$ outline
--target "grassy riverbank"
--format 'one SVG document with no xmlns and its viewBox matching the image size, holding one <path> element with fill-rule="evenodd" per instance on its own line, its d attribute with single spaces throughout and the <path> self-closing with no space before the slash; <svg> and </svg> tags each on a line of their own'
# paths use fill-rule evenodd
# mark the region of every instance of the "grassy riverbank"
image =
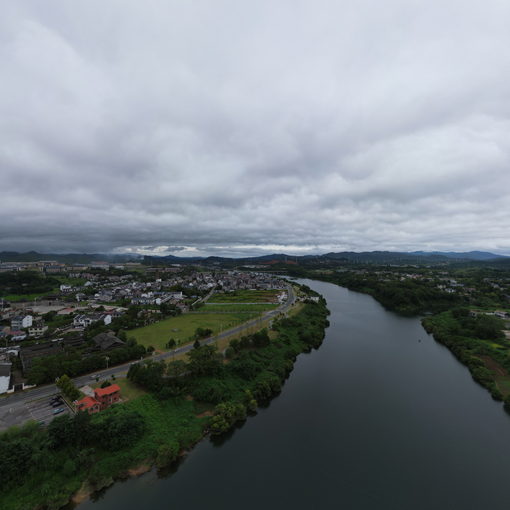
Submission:
<svg viewBox="0 0 510 510">
<path fill-rule="evenodd" d="M 510 343 L 505 337 L 502 331 L 505 326 L 503 321 L 491 315 L 480 314 L 472 317 L 467 309 L 456 309 L 425 318 L 422 322 L 427 332 L 432 333 L 435 339 L 446 346 L 462 363 L 468 367 L 474 380 L 489 390 L 494 399 L 501 400 L 510 394 Z"/>
<path fill-rule="evenodd" d="M 306 303 L 294 316 L 274 322 L 272 335 L 259 332 L 232 343 L 226 360 L 211 346 L 203 346 L 190 352 L 188 364 L 182 362 L 138 364 L 129 371 L 130 383 L 148 393 L 90 417 L 82 413 L 75 418 L 56 418 L 47 429 L 34 423 L 8 431 L 0 436 L 0 507 L 12 510 L 29 510 L 37 508 L 58 509 L 80 489 L 81 494 L 108 486 L 116 479 L 128 476 L 140 465 L 163 467 L 175 461 L 179 454 L 190 448 L 206 434 L 221 434 L 255 410 L 259 404 L 279 392 L 298 354 L 320 346 L 327 323 L 326 303 L 322 300 L 318 303 Z"/>
</svg>

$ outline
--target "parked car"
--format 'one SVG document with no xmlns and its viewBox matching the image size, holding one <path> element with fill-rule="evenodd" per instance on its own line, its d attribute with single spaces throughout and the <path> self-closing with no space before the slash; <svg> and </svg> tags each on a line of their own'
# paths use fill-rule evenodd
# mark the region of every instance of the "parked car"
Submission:
<svg viewBox="0 0 510 510">
<path fill-rule="evenodd" d="M 66 410 L 63 408 L 57 408 L 59 409 L 55 409 L 53 412 L 54 415 L 64 412 Z"/>
</svg>

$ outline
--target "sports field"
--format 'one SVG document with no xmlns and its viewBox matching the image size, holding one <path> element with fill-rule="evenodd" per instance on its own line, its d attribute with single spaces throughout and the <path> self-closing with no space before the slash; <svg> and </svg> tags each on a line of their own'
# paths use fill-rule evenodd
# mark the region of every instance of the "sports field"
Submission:
<svg viewBox="0 0 510 510">
<path fill-rule="evenodd" d="M 128 336 L 133 336 L 142 345 L 147 346 L 152 346 L 157 350 L 167 350 L 166 343 L 173 337 L 179 345 L 193 341 L 193 336 L 197 328 L 211 329 L 214 334 L 225 330 L 247 321 L 260 313 L 259 311 L 252 314 L 244 312 L 239 313 L 189 313 L 167 319 L 145 327 L 135 329 L 127 332 Z"/>
</svg>

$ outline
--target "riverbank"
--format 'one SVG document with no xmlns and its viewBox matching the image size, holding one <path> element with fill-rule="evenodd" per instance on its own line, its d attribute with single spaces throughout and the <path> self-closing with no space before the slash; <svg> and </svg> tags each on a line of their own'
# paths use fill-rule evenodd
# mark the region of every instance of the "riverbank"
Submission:
<svg viewBox="0 0 510 510">
<path fill-rule="evenodd" d="M 229 362 L 211 365 L 207 359 L 205 364 L 216 367 L 213 372 L 203 371 L 203 360 L 190 359 L 191 376 L 169 377 L 161 372 L 167 366 L 173 369 L 182 365 L 182 361 L 168 363 L 149 363 L 147 371 L 154 375 L 159 369 L 161 380 L 153 377 L 143 381 L 131 373 L 131 378 L 151 393 L 119 406 L 134 423 L 142 424 L 141 432 L 113 447 L 117 438 L 112 434 L 112 444 L 97 441 L 102 420 L 105 425 L 115 412 L 104 411 L 91 419 L 90 424 L 83 420 L 55 419 L 56 425 L 44 429 L 34 424 L 6 433 L 0 440 L 0 474 L 5 476 L 0 497 L 0 506 L 12 510 L 26 510 L 32 508 L 56 509 L 66 504 L 74 494 L 81 501 L 89 493 L 109 485 L 116 479 L 124 479 L 139 466 L 146 465 L 161 468 L 172 464 L 183 450 L 188 450 L 209 433 L 224 433 L 256 409 L 258 405 L 278 393 L 298 354 L 319 346 L 322 341 L 327 323 L 327 309 L 324 301 L 306 303 L 294 317 L 274 322 L 275 339 L 255 334 L 237 342 L 228 354 Z M 212 346 L 203 346 L 194 352 L 200 354 L 215 352 Z M 26 452 L 25 456 L 16 456 L 21 446 Z M 127 433 L 122 427 L 115 429 L 118 435 Z"/>
<path fill-rule="evenodd" d="M 471 316 L 468 309 L 458 309 L 422 319 L 422 323 L 426 331 L 432 334 L 436 341 L 446 346 L 456 357 L 460 362 L 467 366 L 474 380 L 487 389 L 495 400 L 500 401 L 510 395 L 510 359 L 508 355 L 509 344 L 502 332 L 504 325 L 502 321 L 493 316 L 485 315 Z"/>
</svg>

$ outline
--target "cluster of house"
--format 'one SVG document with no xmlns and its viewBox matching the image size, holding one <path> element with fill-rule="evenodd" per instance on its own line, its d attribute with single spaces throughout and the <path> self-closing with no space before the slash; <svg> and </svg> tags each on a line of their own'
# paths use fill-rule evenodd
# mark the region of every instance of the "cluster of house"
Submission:
<svg viewBox="0 0 510 510">
<path fill-rule="evenodd" d="M 287 285 L 283 280 L 264 273 L 252 272 L 228 271 L 218 274 L 217 286 L 221 287 L 225 291 L 246 290 L 250 289 L 259 290 L 284 289 Z"/>
<path fill-rule="evenodd" d="M 19 341 L 24 340 L 28 337 L 35 338 L 42 337 L 48 328 L 41 316 L 35 318 L 30 314 L 22 314 L 20 315 L 15 315 L 10 318 L 10 326 L 0 327 L 0 338 L 9 338 L 13 341 Z M 5 313 L 6 318 L 10 316 Z"/>
<path fill-rule="evenodd" d="M 475 317 L 479 315 L 487 315 L 494 316 L 500 319 L 506 320 L 510 320 L 510 312 L 504 311 L 505 310 L 488 311 L 470 310 L 470 315 L 471 317 Z"/>
<path fill-rule="evenodd" d="M 42 316 L 36 316 L 32 310 L 30 313 L 19 313 L 19 311 L 10 309 L 3 312 L 0 316 L 3 320 L 10 320 L 10 326 L 0 326 L 0 339 L 8 339 L 12 342 L 22 341 L 27 339 L 37 339 L 43 337 L 49 329 Z M 67 315 L 76 314 L 72 319 L 68 326 L 59 331 L 60 333 L 67 332 L 72 332 L 73 328 L 77 330 L 82 330 L 94 323 L 102 321 L 104 325 L 108 325 L 116 318 L 122 315 L 126 310 L 122 308 L 112 308 L 106 312 L 98 312 L 93 309 L 87 312 L 81 313 L 82 309 L 77 309 L 69 307 L 58 310 L 58 315 Z"/>
</svg>

